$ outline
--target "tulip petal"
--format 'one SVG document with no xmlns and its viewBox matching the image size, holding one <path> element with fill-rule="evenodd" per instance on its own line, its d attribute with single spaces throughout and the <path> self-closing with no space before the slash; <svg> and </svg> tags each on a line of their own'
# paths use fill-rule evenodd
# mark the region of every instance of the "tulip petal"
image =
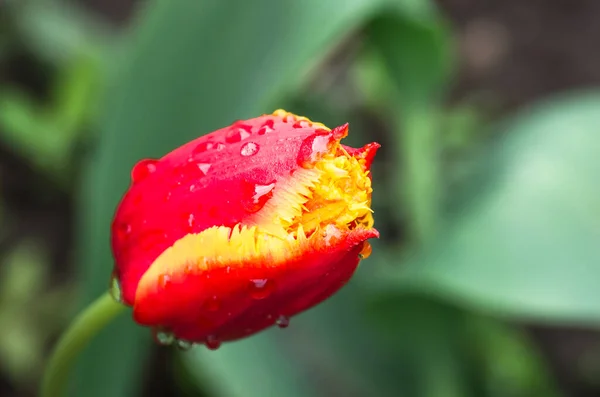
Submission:
<svg viewBox="0 0 600 397">
<path fill-rule="evenodd" d="M 200 342 L 216 337 L 222 341 L 243 337 L 247 329 L 255 331 L 275 324 L 277 316 L 292 316 L 326 299 L 345 284 L 353 273 L 359 261 L 359 254 L 366 239 L 379 236 L 374 229 L 357 229 L 344 233 L 338 230 L 320 231 L 307 237 L 300 233 L 299 239 L 281 239 L 264 232 L 257 227 L 215 227 L 198 234 L 191 234 L 178 241 L 158 258 L 143 276 L 137 289 L 134 308 L 134 319 L 142 325 L 166 327 L 173 330 L 179 338 Z"/>
</svg>

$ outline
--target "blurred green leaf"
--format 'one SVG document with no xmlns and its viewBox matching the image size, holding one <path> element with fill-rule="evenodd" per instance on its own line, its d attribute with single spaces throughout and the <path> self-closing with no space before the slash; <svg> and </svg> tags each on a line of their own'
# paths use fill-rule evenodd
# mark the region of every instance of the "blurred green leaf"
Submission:
<svg viewBox="0 0 600 397">
<path fill-rule="evenodd" d="M 466 333 L 477 367 L 485 382 L 486 395 L 493 397 L 502 397 L 506 396 L 523 397 L 537 396 L 556 397 L 560 395 L 556 382 L 535 342 L 527 337 L 526 333 L 511 325 L 503 324 L 496 320 L 473 315 L 470 322 L 470 326 Z"/>
<path fill-rule="evenodd" d="M 101 77 L 97 63 L 88 57 L 81 57 L 64 64 L 52 86 L 53 91 L 48 103 L 39 103 L 32 100 L 19 90 L 7 89 L 0 93 L 0 138 L 45 174 L 63 184 L 71 175 L 68 168 L 71 164 L 73 148 L 82 134 L 84 128 L 95 111 L 99 97 Z"/>
<path fill-rule="evenodd" d="M 437 99 L 444 93 L 454 67 L 453 48 L 451 44 L 451 37 L 449 29 L 441 18 L 434 15 L 429 19 L 397 18 L 392 14 L 388 14 L 372 21 L 368 31 L 370 43 L 378 50 L 388 70 L 390 78 L 403 105 L 412 107 L 424 104 L 428 105 L 432 100 Z"/>
<path fill-rule="evenodd" d="M 600 122 L 600 92 L 589 92 L 553 99 L 526 110 L 503 125 L 501 139 L 494 142 L 481 157 L 478 167 L 480 174 L 474 177 L 463 202 L 464 206 L 449 218 L 447 228 L 436 240 L 409 259 L 404 271 L 386 274 L 384 282 L 393 296 L 400 289 L 409 288 L 436 294 L 459 301 L 466 305 L 505 315 L 542 321 L 565 323 L 600 324 L 600 295 L 597 281 L 600 277 L 600 186 L 597 179 L 600 174 L 600 140 L 597 135 Z"/>
<path fill-rule="evenodd" d="M 441 187 L 442 176 L 440 172 L 441 132 L 440 102 L 454 67 L 453 50 L 450 33 L 443 20 L 435 15 L 428 19 L 395 18 L 391 15 L 385 15 L 373 21 L 368 30 L 369 42 L 379 51 L 380 61 L 375 65 L 387 69 L 388 84 L 377 84 L 381 92 L 370 97 L 388 100 L 380 105 L 393 115 L 392 122 L 396 125 L 397 137 L 392 146 L 399 171 L 393 183 L 397 200 L 403 202 L 405 206 L 395 206 L 397 218 L 407 217 L 409 229 L 413 242 L 422 243 L 434 235 L 438 228 L 442 194 Z"/>
<path fill-rule="evenodd" d="M 410 1 L 395 2 L 380 0 L 277 2 L 262 0 L 258 1 L 207 2 L 151 2 L 141 13 L 141 24 L 136 30 L 111 94 L 108 108 L 100 121 L 100 145 L 87 176 L 81 208 L 81 266 L 86 303 L 104 291 L 112 262 L 108 248 L 109 227 L 115 206 L 128 184 L 129 169 L 140 158 L 161 155 L 179 145 L 204 133 L 241 119 L 272 111 L 283 94 L 289 93 L 303 81 L 309 71 L 347 34 L 361 25 L 384 5 L 395 4 L 415 18 L 423 18 L 429 3 Z M 100 336 L 88 350 L 81 362 L 77 391 L 88 396 L 129 396 L 135 394 L 141 365 L 147 356 L 147 331 L 136 327 L 129 318 L 123 318 Z M 231 382 L 231 378 L 248 379 L 228 372 L 228 377 L 213 378 L 214 382 Z M 319 327 L 328 328 L 327 322 L 324 318 Z"/>
<path fill-rule="evenodd" d="M 371 319 L 379 326 L 389 349 L 408 359 L 413 369 L 417 392 L 409 395 L 424 396 L 475 396 L 506 397 L 556 396 L 557 392 L 549 371 L 534 344 L 516 327 L 465 310 L 447 301 L 426 294 L 399 291 L 393 299 L 376 295 L 371 298 L 368 306 Z"/>
<path fill-rule="evenodd" d="M 107 27 L 103 25 L 101 21 L 72 2 L 61 1 L 30 0 L 10 4 L 19 34 L 29 48 L 42 58 L 56 64 L 68 62 L 74 57 L 86 56 L 92 58 L 100 58 L 103 47 L 107 45 L 110 39 Z"/>
<path fill-rule="evenodd" d="M 39 109 L 38 105 L 20 92 L 8 89 L 0 94 L 0 114 L 1 138 L 16 152 L 30 159 L 32 163 L 44 170 L 53 173 L 64 169 L 67 159 L 67 147 L 68 143 L 63 137 L 62 131 L 57 128 Z"/>
</svg>

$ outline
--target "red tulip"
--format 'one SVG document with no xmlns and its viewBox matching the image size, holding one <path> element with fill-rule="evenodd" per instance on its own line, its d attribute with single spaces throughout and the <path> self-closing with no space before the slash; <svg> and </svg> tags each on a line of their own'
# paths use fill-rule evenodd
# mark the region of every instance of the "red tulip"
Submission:
<svg viewBox="0 0 600 397">
<path fill-rule="evenodd" d="M 360 260 L 370 254 L 368 239 L 378 237 L 378 232 L 372 226 L 370 165 L 380 144 L 371 143 L 358 150 L 339 143 L 348 133 L 348 124 L 332 129 L 278 109 L 274 114 L 242 121 L 191 141 L 158 160 L 142 160 L 133 168 L 131 185 L 118 207 L 112 227 L 112 245 L 115 261 L 114 281 L 120 283 L 121 302 L 132 307 L 136 323 L 154 328 L 162 342 L 201 343 L 215 349 L 221 342 L 242 338 L 276 324 L 282 327 L 287 326 L 288 318 L 312 307 L 331 296 L 349 281 Z"/>
</svg>

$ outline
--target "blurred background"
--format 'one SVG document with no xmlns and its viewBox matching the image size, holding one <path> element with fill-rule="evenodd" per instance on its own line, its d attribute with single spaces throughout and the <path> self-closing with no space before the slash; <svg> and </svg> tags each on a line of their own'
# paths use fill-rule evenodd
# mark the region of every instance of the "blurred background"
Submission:
<svg viewBox="0 0 600 397">
<path fill-rule="evenodd" d="M 129 183 L 129 169 L 142 157 L 159 157 L 188 140 L 234 122 L 282 108 L 332 126 L 350 122 L 350 146 L 378 140 L 383 146 L 373 167 L 375 220 L 382 236 L 350 284 L 331 300 L 295 318 L 286 330 L 274 329 L 211 352 L 201 346 L 185 352 L 154 345 L 148 330 L 135 326 L 127 314 L 101 333 L 81 358 L 72 385 L 72 396 L 335 397 L 583 397 L 600 395 L 600 55 L 600 2 L 593 0 L 220 0 L 146 0 L 1 0 L 0 15 L 0 397 L 34 396 L 51 347 L 77 311 L 107 289 L 112 263 L 108 241 L 112 212 Z"/>
</svg>

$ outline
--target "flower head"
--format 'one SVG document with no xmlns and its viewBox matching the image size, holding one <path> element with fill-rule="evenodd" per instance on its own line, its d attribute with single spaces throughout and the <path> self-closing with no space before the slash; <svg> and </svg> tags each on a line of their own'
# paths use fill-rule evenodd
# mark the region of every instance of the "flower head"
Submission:
<svg viewBox="0 0 600 397">
<path fill-rule="evenodd" d="M 112 247 L 115 259 L 114 278 L 119 281 L 122 302 L 133 307 L 135 322 L 161 330 L 161 335 L 215 347 L 221 342 L 242 338 L 276 324 L 286 327 L 288 318 L 312 307 L 329 297 L 348 282 L 361 259 L 370 253 L 369 239 L 379 235 L 372 225 L 370 165 L 379 146 L 376 142 L 355 150 L 339 143 L 348 133 L 348 124 L 331 130 L 319 123 L 279 110 L 272 114 L 236 123 L 187 143 L 158 160 L 142 160 L 133 168 L 131 185 L 118 207 L 112 227 Z"/>
</svg>

